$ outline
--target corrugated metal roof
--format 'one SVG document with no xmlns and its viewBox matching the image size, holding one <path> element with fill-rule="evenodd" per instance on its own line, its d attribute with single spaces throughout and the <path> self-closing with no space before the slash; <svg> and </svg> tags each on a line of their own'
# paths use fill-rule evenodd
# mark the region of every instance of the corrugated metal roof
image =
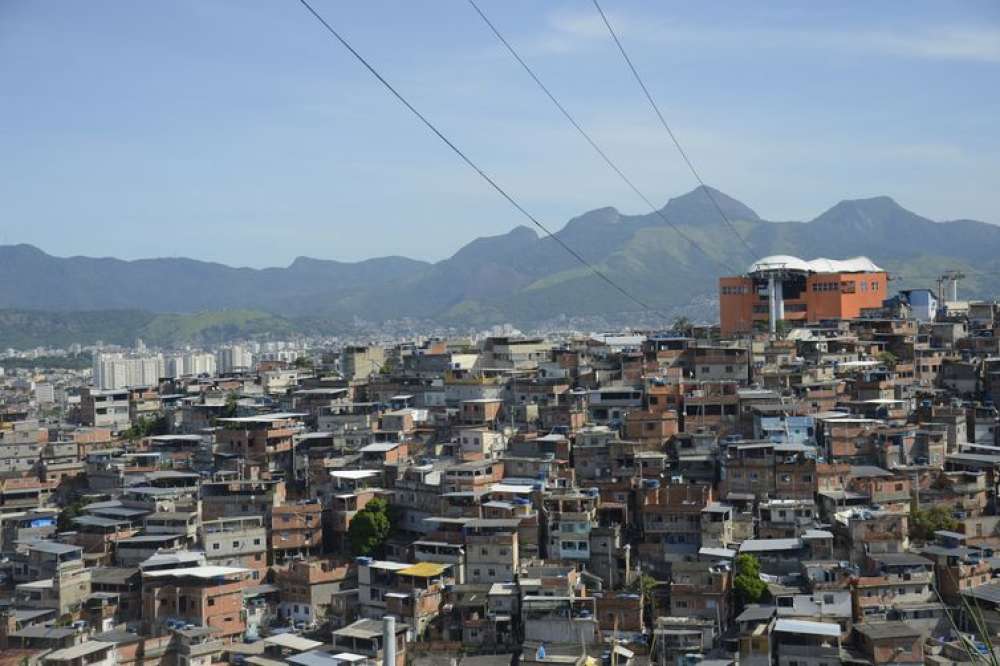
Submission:
<svg viewBox="0 0 1000 666">
<path fill-rule="evenodd" d="M 786 619 L 779 619 L 775 624 L 774 631 L 793 633 L 836 637 L 840 635 L 841 631 L 840 626 L 836 624 L 802 620 Z"/>
<path fill-rule="evenodd" d="M 740 552 L 759 552 L 789 550 L 801 548 L 803 544 L 800 539 L 796 538 L 774 539 L 751 539 L 743 541 L 740 547 Z"/>
<path fill-rule="evenodd" d="M 400 570 L 399 569 L 398 574 L 409 575 L 420 577 L 431 577 L 441 575 L 448 567 L 448 565 L 429 562 L 422 562 Z"/>
<path fill-rule="evenodd" d="M 113 647 L 114 643 L 98 641 L 88 641 L 83 643 L 52 652 L 45 656 L 45 661 L 69 661 Z"/>
<path fill-rule="evenodd" d="M 264 643 L 301 651 L 308 651 L 324 644 L 321 642 L 308 639 L 294 634 L 286 633 L 281 633 L 270 636 L 263 639 Z"/>
</svg>

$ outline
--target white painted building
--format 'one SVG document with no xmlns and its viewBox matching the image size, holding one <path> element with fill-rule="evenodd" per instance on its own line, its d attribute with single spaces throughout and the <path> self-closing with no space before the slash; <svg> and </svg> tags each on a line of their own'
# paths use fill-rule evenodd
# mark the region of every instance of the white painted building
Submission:
<svg viewBox="0 0 1000 666">
<path fill-rule="evenodd" d="M 216 368 L 219 373 L 228 373 L 251 370 L 254 366 L 254 361 L 253 354 L 247 349 L 241 345 L 231 345 L 218 350 L 216 357 Z"/>
<path fill-rule="evenodd" d="M 137 386 L 155 386 L 166 373 L 165 361 L 161 354 L 140 356 L 121 353 L 103 353 L 95 356 L 93 368 L 93 381 L 95 389 L 104 390 L 113 390 Z"/>
</svg>

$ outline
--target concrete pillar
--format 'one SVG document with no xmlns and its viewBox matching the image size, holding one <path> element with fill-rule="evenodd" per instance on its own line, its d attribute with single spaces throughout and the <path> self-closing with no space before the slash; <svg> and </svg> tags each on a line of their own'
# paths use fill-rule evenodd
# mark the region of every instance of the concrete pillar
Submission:
<svg viewBox="0 0 1000 666">
<path fill-rule="evenodd" d="M 388 615 L 383 617 L 383 666 L 396 666 L 395 616 Z"/>
<path fill-rule="evenodd" d="M 782 318 L 783 304 L 782 296 L 779 292 L 781 288 L 781 282 L 777 280 L 773 272 L 768 278 L 769 314 L 769 330 L 772 335 L 776 333 L 776 322 Z"/>
</svg>

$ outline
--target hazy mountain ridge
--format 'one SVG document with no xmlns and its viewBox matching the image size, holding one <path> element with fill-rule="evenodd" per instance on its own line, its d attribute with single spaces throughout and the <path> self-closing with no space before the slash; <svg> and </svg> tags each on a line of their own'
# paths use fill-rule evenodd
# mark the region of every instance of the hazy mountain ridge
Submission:
<svg viewBox="0 0 1000 666">
<path fill-rule="evenodd" d="M 331 321 L 360 317 L 372 321 L 411 318 L 477 325 L 508 321 L 526 325 L 558 315 L 599 315 L 639 309 L 582 266 L 550 238 L 538 235 L 531 227 L 519 226 L 505 234 L 475 239 L 446 259 L 432 264 L 403 257 L 385 257 L 350 263 L 300 257 L 285 268 L 250 269 L 180 258 L 130 261 L 82 257 L 56 258 L 28 245 L 0 247 L 0 308 L 64 311 L 111 309 L 138 309 L 162 313 L 248 308 L 288 319 L 309 316 Z M 808 222 L 768 222 L 741 202 L 713 189 L 716 200 L 754 250 L 752 257 L 724 223 L 706 193 L 700 188 L 669 201 L 660 212 L 703 248 L 711 259 L 681 238 L 658 214 L 626 215 L 613 208 L 598 208 L 571 219 L 556 235 L 634 295 L 660 309 L 670 310 L 714 296 L 719 274 L 742 272 L 757 257 L 787 252 L 804 258 L 864 255 L 903 277 L 892 286 L 933 286 L 936 273 L 949 268 L 965 269 L 969 276 L 960 287 L 964 295 L 990 296 L 1000 292 L 1000 227 L 976 221 L 933 222 L 901 207 L 889 197 L 841 201 Z"/>
</svg>

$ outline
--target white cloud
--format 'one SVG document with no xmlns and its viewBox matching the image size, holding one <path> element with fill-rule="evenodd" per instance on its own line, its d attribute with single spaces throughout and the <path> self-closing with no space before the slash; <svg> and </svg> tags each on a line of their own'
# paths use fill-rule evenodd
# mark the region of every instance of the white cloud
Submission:
<svg viewBox="0 0 1000 666">
<path fill-rule="evenodd" d="M 1000 63 L 1000 29 L 960 26 L 953 26 L 909 34 L 884 31 L 861 34 L 859 41 L 871 49 L 898 56 L 945 60 L 962 60 L 995 63 Z"/>
<path fill-rule="evenodd" d="M 1000 63 L 1000 26 L 964 25 L 960 24 L 933 26 L 913 25 L 871 29 L 791 27 L 733 26 L 720 27 L 688 22 L 671 16 L 668 21 L 659 17 L 613 14 L 608 17 L 617 33 L 633 43 L 684 46 L 700 46 L 721 49 L 734 47 L 779 48 L 791 46 L 808 49 L 831 49 L 848 53 L 871 53 L 908 58 Z M 609 39 L 606 28 L 597 13 L 593 11 L 554 12 L 547 17 L 547 28 L 535 41 L 534 50 L 538 52 L 565 53 L 585 49 Z"/>
</svg>

